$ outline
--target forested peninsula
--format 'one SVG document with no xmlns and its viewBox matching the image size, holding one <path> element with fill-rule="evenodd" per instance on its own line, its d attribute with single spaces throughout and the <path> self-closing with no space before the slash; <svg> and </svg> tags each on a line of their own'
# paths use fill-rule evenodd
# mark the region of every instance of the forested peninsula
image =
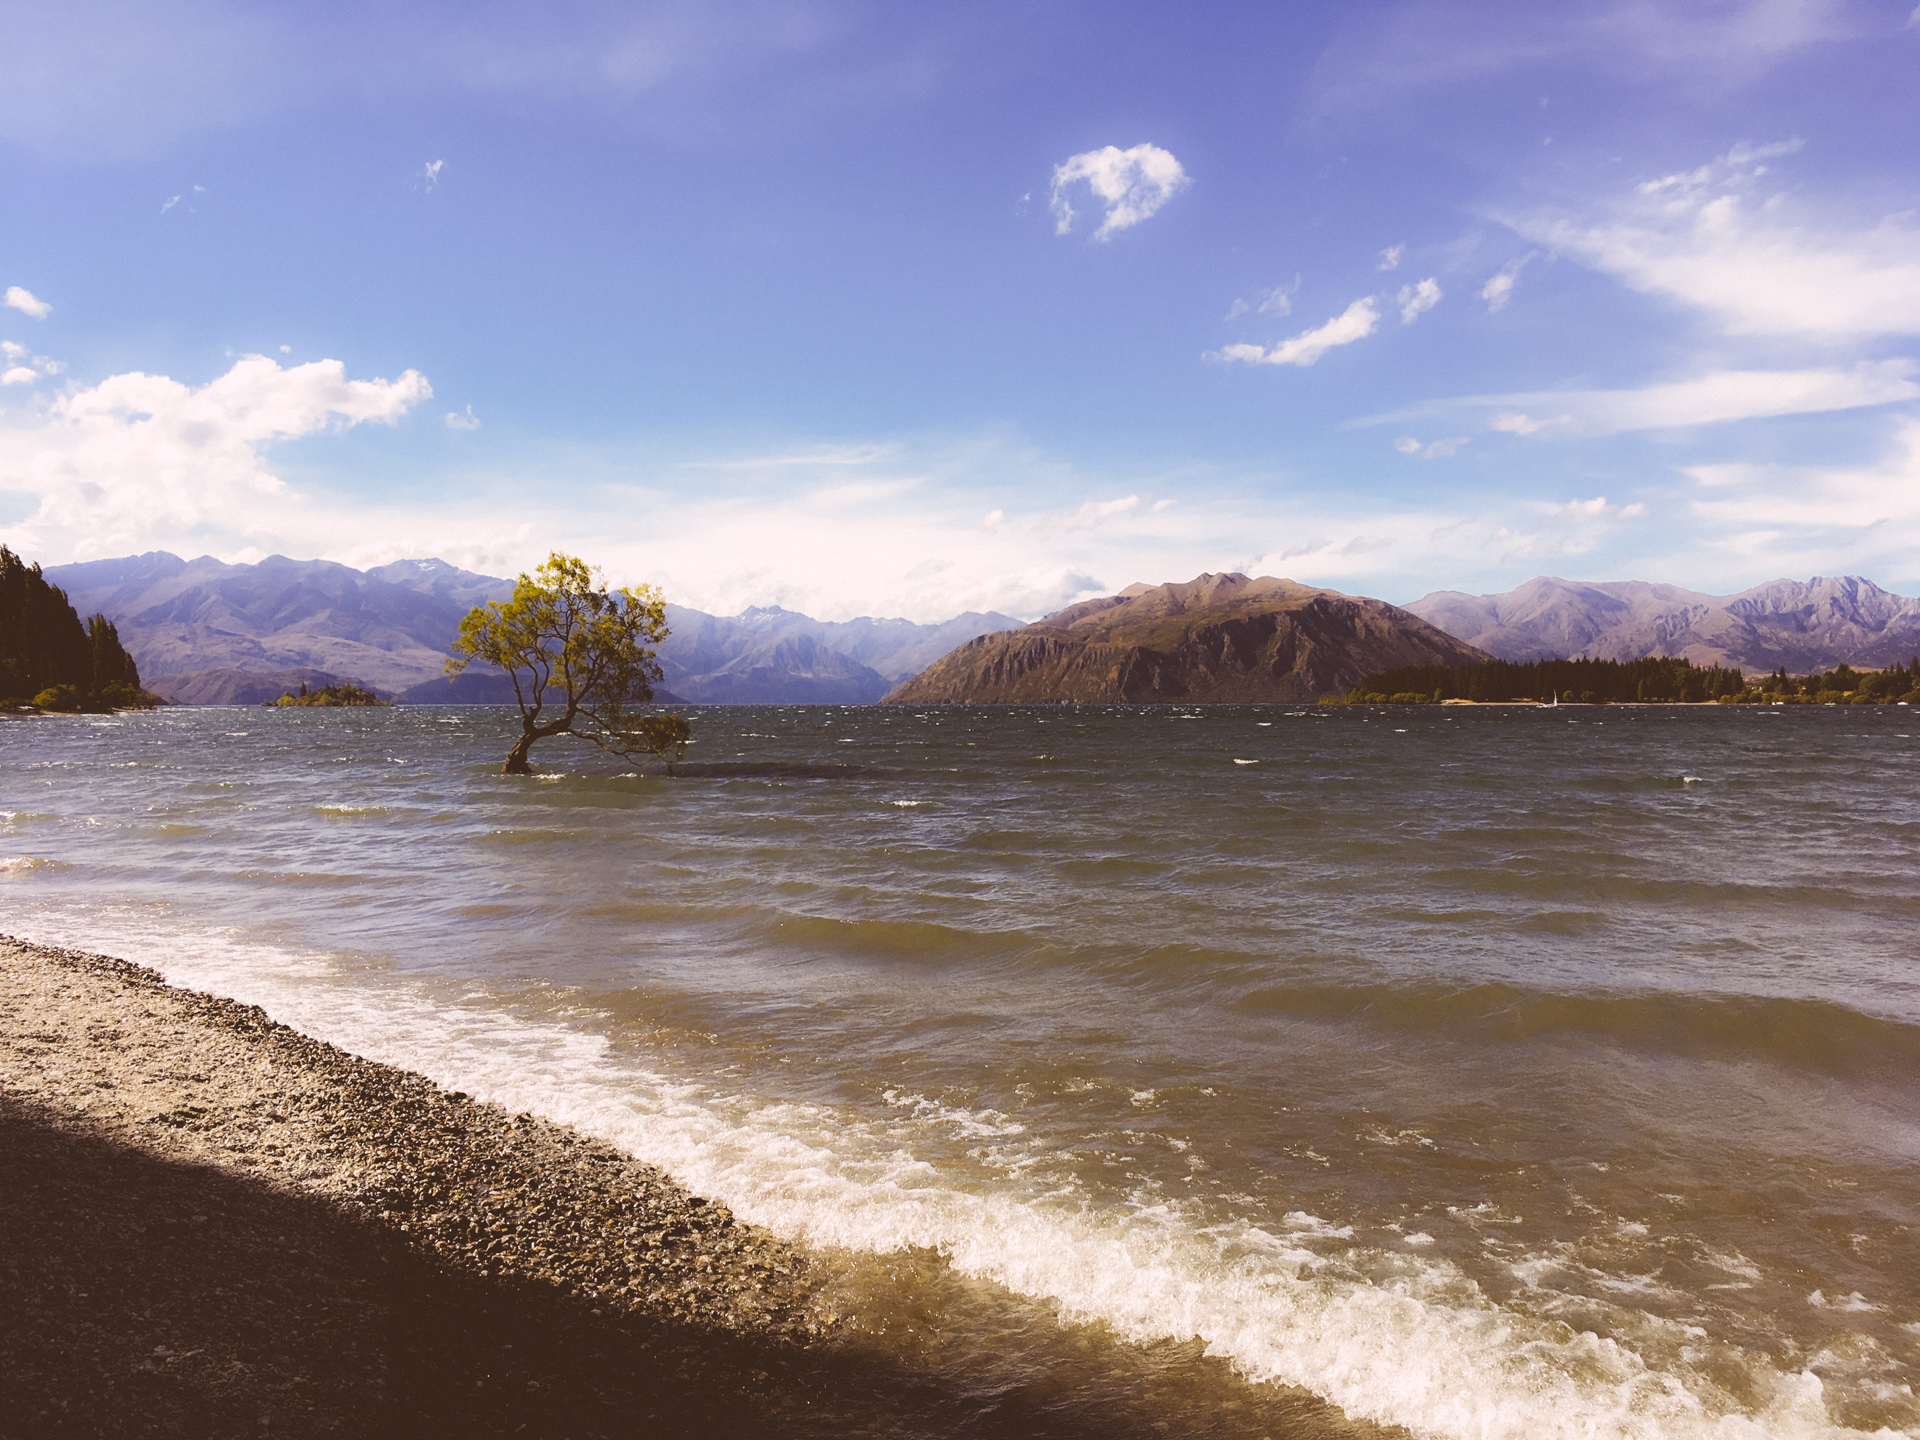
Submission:
<svg viewBox="0 0 1920 1440">
<path fill-rule="evenodd" d="M 1628 661 L 1583 658 L 1521 662 L 1495 661 L 1473 665 L 1405 667 L 1368 674 L 1335 703 L 1363 704 L 1480 703 L 1553 703 L 1886 704 L 1920 704 L 1920 658 L 1877 671 L 1856 671 L 1843 662 L 1830 671 L 1790 677 L 1783 667 L 1751 684 L 1739 668 L 1696 666 L 1684 658 L 1650 657 Z"/>
<path fill-rule="evenodd" d="M 29 564 L 0 544 L 0 710 L 18 713 L 32 711 L 99 712 L 128 708 L 151 708 L 159 699 L 143 690 L 135 661 L 122 646 L 115 625 L 100 613 L 83 623 L 63 590 L 45 580 L 39 564 Z"/>
</svg>

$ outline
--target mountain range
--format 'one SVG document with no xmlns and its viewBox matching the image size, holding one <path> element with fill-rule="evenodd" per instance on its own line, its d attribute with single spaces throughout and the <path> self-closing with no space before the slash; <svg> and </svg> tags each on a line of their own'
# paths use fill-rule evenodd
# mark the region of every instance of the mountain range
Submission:
<svg viewBox="0 0 1920 1440">
<path fill-rule="evenodd" d="M 1920 653 L 1920 603 L 1857 577 L 1776 580 L 1724 597 L 1651 582 L 1577 582 L 1542 576 L 1499 595 L 1436 591 L 1403 608 L 1288 581 L 1225 573 L 1167 586 L 1135 585 L 1025 625 L 1006 614 L 969 612 L 937 625 L 868 617 L 832 623 L 770 605 L 723 617 L 669 603 L 660 699 L 701 703 L 858 703 L 960 699 L 1296 700 L 1343 689 L 1366 672 L 1412 664 L 1459 664 L 1490 655 L 1501 659 L 1686 657 L 1697 664 L 1804 673 L 1841 663 L 1880 668 Z M 442 674 L 449 643 L 472 606 L 510 595 L 513 581 L 466 571 L 439 559 L 408 559 L 362 571 L 340 564 L 278 557 L 247 565 L 155 553 L 46 568 L 81 613 L 111 618 L 149 689 L 183 704 L 259 703 L 297 686 L 352 682 L 412 703 L 511 701 L 506 676 L 476 667 L 455 678 Z"/>
<path fill-rule="evenodd" d="M 1245 703 L 1302 701 L 1345 690 L 1369 673 L 1405 666 L 1476 664 L 1490 658 L 1409 612 L 1376 599 L 1355 597 L 1278 578 L 1202 573 L 1192 582 L 1150 586 L 1138 583 L 1112 596 L 1076 604 L 1027 627 L 974 638 L 887 694 L 888 703 L 1026 703 L 1064 701 L 1091 703 Z"/>
<path fill-rule="evenodd" d="M 332 562 L 270 557 L 254 565 L 152 552 L 137 556 L 50 567 L 44 573 L 85 613 L 103 613 L 114 621 L 148 688 L 181 704 L 258 703 L 303 682 L 313 686 L 348 680 L 411 703 L 511 701 L 507 677 L 475 668 L 457 677 L 443 676 L 444 661 L 461 619 L 476 605 L 511 595 L 513 581 L 465 571 L 438 559 L 409 559 L 363 571 Z M 983 632 L 1020 625 L 1012 616 L 970 612 L 934 626 L 874 617 L 828 623 L 776 607 L 757 607 L 730 618 L 668 604 L 669 634 L 658 655 L 666 680 L 658 698 L 699 703 L 869 703 L 952 647 Z"/>
<path fill-rule="evenodd" d="M 1841 663 L 1876 668 L 1904 662 L 1920 650 L 1920 600 L 1895 595 L 1860 577 L 1814 578 L 1810 581 L 1774 580 L 1734 595 L 1716 596 L 1648 582 L 1575 582 L 1540 576 L 1506 593 L 1476 596 L 1452 591 L 1433 592 L 1405 608 L 1441 629 L 1501 659 L 1685 657 L 1694 663 L 1769 672 L 1780 666 L 1800 675 Z"/>
</svg>

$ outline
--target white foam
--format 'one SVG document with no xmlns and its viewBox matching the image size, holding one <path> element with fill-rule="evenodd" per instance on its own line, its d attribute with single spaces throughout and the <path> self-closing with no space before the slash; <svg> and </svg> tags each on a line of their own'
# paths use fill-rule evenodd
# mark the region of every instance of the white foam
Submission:
<svg viewBox="0 0 1920 1440">
<path fill-rule="evenodd" d="M 0 875 L 18 876 L 41 872 L 61 872 L 72 868 L 64 862 L 44 857 L 19 856 L 8 858 L 0 858 Z"/>
<path fill-rule="evenodd" d="M 1208 1225 L 1173 1202 L 1097 1211 L 1076 1195 L 1054 1202 L 949 1179 L 903 1141 L 903 1130 L 818 1104 L 758 1102 L 659 1074 L 616 1056 L 603 1037 L 490 1009 L 490 997 L 444 1002 L 411 982 L 349 983 L 324 963 L 265 947 L 168 932 L 107 935 L 45 916 L 44 939 L 121 949 L 178 982 L 262 1005 L 278 1019 L 368 1057 L 407 1067 L 494 1104 L 541 1113 L 617 1144 L 758 1224 L 806 1244 L 882 1253 L 923 1246 L 943 1253 L 957 1270 L 1060 1305 L 1068 1318 L 1100 1320 L 1136 1342 L 1197 1337 L 1250 1378 L 1309 1388 L 1356 1417 L 1403 1426 L 1421 1436 L 1508 1440 L 1682 1437 L 1719 1440 L 1859 1436 L 1829 1421 L 1816 1375 L 1775 1372 L 1761 1356 L 1742 1357 L 1760 1409 L 1746 1410 L 1700 1375 L 1658 1372 L 1625 1345 L 1502 1310 L 1448 1262 L 1400 1252 L 1386 1282 L 1373 1284 L 1251 1224 Z M 945 1128 L 958 1124 L 952 1107 L 902 1093 L 896 1103 Z M 1286 1219 L 1301 1239 L 1349 1233 L 1320 1217 L 1297 1211 Z M 1456 1213 L 1484 1223 L 1506 1219 L 1485 1205 Z M 1007 1117 L 973 1117 L 1006 1136 Z"/>
</svg>

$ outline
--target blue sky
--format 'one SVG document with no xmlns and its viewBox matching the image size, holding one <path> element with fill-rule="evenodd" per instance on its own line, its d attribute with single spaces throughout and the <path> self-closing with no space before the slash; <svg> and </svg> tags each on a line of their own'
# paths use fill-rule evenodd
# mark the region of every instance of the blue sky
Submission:
<svg viewBox="0 0 1920 1440">
<path fill-rule="evenodd" d="M 367 564 L 420 553 L 509 574 L 562 547 L 707 610 L 777 602 L 827 617 L 1001 608 L 1026 617 L 1123 585 L 1240 568 L 1408 602 L 1434 588 L 1503 589 L 1534 574 L 1659 580 L 1722 593 L 1781 575 L 1861 573 L 1895 589 L 1920 590 L 1920 11 L 1900 3 L 1278 4 L 1191 7 L 1076 4 L 41 5 L 14 0 L 1 65 L 0 540 L 47 564 L 159 548 L 248 560 L 273 552 Z"/>
</svg>

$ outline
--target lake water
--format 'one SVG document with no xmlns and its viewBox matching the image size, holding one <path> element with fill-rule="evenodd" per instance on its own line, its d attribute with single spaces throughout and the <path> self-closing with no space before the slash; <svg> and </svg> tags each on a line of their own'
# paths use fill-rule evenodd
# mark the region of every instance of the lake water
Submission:
<svg viewBox="0 0 1920 1440">
<path fill-rule="evenodd" d="M 697 742 L 679 777 L 639 774 L 579 743 L 546 742 L 533 780 L 495 774 L 517 718 L 498 709 L 192 710 L 0 724 L 0 929 L 122 955 L 478 1096 L 581 1124 L 828 1257 L 853 1343 L 909 1354 L 988 1410 L 1014 1393 L 1067 1421 L 1119 1414 L 1178 1435 L 1356 1434 L 1383 1423 L 1428 1436 L 1807 1436 L 1920 1425 L 1920 715 L 1882 708 L 693 708 Z"/>
</svg>

